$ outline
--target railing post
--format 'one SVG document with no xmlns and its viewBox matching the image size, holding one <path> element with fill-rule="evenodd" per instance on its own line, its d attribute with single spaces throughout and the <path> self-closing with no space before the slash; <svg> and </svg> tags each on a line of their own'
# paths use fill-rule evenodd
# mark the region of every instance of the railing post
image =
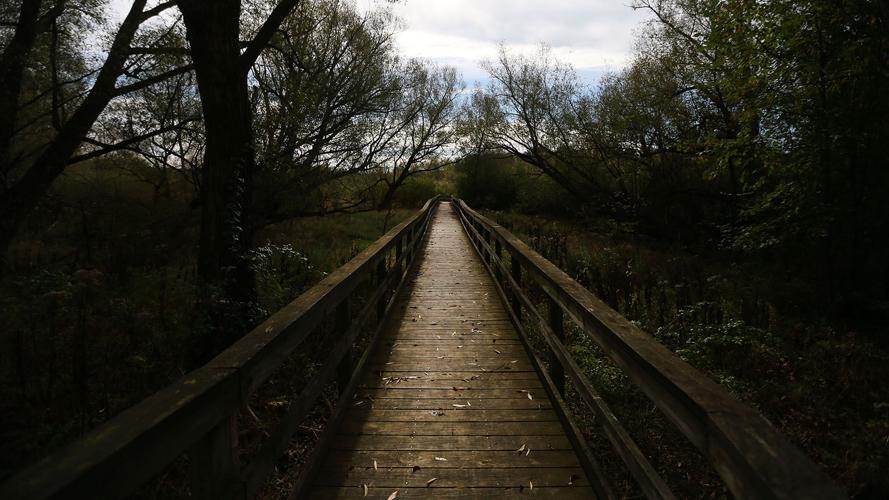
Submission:
<svg viewBox="0 0 889 500">
<path fill-rule="evenodd" d="M 560 342 L 564 342 L 565 337 L 562 308 L 555 300 L 548 296 L 548 323 L 556 337 Z M 565 379 L 564 368 L 555 353 L 551 349 L 549 361 L 551 377 L 560 394 L 564 396 L 565 388 Z"/>
<path fill-rule="evenodd" d="M 387 300 L 387 290 L 383 289 L 386 279 L 386 259 L 384 255 L 377 264 L 376 275 L 376 279 L 377 287 L 382 290 L 382 292 L 377 304 L 377 315 L 378 321 L 382 322 L 385 311 Z"/>
<path fill-rule="evenodd" d="M 335 314 L 335 336 L 339 342 L 348 334 L 351 326 L 351 319 L 350 300 L 348 296 L 336 307 Z M 340 395 L 343 393 L 352 377 L 354 369 L 351 346 L 349 346 L 346 351 L 337 368 L 337 382 Z"/>
<path fill-rule="evenodd" d="M 406 233 L 407 245 L 406 249 L 407 253 L 406 263 L 406 267 L 410 265 L 413 261 L 415 257 L 415 253 L 414 238 L 416 228 L 416 224 L 412 224 L 410 230 Z"/>
<path fill-rule="evenodd" d="M 501 265 L 503 262 L 503 258 L 502 245 L 499 239 L 495 239 L 495 250 L 496 256 L 499 260 L 499 264 L 495 265 L 494 268 L 497 281 L 501 284 L 503 283 L 503 278 L 501 269 Z"/>
<path fill-rule="evenodd" d="M 403 269 L 402 265 L 403 247 L 404 236 L 399 236 L 396 241 L 395 254 L 395 260 L 394 271 L 397 277 L 400 282 L 402 278 Z"/>
<path fill-rule="evenodd" d="M 237 415 L 232 415 L 224 418 L 193 445 L 189 452 L 189 459 L 191 471 L 191 496 L 196 499 L 245 498 L 245 492 L 239 478 L 239 465 L 237 455 Z"/>
<path fill-rule="evenodd" d="M 518 320 L 521 321 L 522 318 L 520 293 L 522 269 L 519 261 L 514 254 L 511 254 L 511 274 L 518 288 L 512 291 L 511 302 L 511 306 Z"/>
</svg>

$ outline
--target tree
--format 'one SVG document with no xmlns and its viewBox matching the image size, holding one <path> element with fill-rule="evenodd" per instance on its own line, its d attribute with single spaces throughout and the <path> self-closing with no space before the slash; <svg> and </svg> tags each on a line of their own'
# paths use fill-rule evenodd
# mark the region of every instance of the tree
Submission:
<svg viewBox="0 0 889 500">
<path fill-rule="evenodd" d="M 198 363 L 228 345 L 246 331 L 252 322 L 255 299 L 255 286 L 248 255 L 252 243 L 251 208 L 255 170 L 255 151 L 252 108 L 249 95 L 248 76 L 255 62 L 300 0 L 282 0 L 267 12 L 260 9 L 255 17 L 247 17 L 248 22 L 257 21 L 258 28 L 249 40 L 241 41 L 242 6 L 240 0 L 176 0 L 183 17 L 190 56 L 193 63 L 203 118 L 205 144 L 200 184 L 201 225 L 199 239 L 197 305 L 196 321 L 202 333 L 195 344 L 192 362 Z"/>
<path fill-rule="evenodd" d="M 135 1 L 116 31 L 102 65 L 71 75 L 64 74 L 61 53 L 64 44 L 79 38 L 73 29 L 99 16 L 97 2 L 86 0 L 82 2 L 56 1 L 49 5 L 40 0 L 23 0 L 12 24 L 14 29 L 0 59 L 0 112 L 4 117 L 0 131 L 0 228 L 0 251 L 5 268 L 6 250 L 28 216 L 45 194 L 52 183 L 64 170 L 110 102 L 170 77 L 189 71 L 188 65 L 171 68 L 160 65 L 153 65 L 131 52 L 131 46 L 141 26 L 173 6 L 171 2 L 161 2 L 149 8 L 146 0 Z M 33 52 L 46 37 L 47 58 L 35 57 Z M 94 150 L 94 154 L 119 149 L 117 144 Z M 36 75 L 25 95 L 25 75 Z M 45 111 L 31 111 L 34 106 L 44 107 Z M 146 137 L 128 138 L 136 142 Z M 49 116 L 50 126 L 45 125 Z"/>
<path fill-rule="evenodd" d="M 889 106 L 883 90 L 889 82 L 885 52 L 889 14 L 882 4 L 871 2 L 756 2 L 748 0 L 721 2 L 645 0 L 636 3 L 656 16 L 643 49 L 652 55 L 668 52 L 679 56 L 673 73 L 703 104 L 702 120 L 709 132 L 691 146 L 711 163 L 712 176 L 728 175 L 737 217 L 727 230 L 727 242 L 742 249 L 773 252 L 797 250 L 817 261 L 834 293 L 847 298 L 849 308 L 860 301 L 850 299 L 875 286 L 860 271 L 870 267 L 885 277 L 889 265 L 883 249 L 889 212 L 881 200 L 889 181 L 882 145 L 888 137 L 885 127 L 874 126 L 889 117 Z"/>
<path fill-rule="evenodd" d="M 456 98 L 462 86 L 454 70 L 398 58 L 393 43 L 394 18 L 387 9 L 359 15 L 353 5 L 337 0 L 317 0 L 304 4 L 299 14 L 282 25 L 282 35 L 260 59 L 254 73 L 258 82 L 258 139 L 261 161 L 258 185 L 256 224 L 261 225 L 309 213 L 366 210 L 389 204 L 397 189 L 418 172 L 440 168 L 447 163 L 440 158 L 456 139 L 451 123 L 457 114 Z M 305 197 L 294 199 L 293 192 L 306 193 Z"/>
<path fill-rule="evenodd" d="M 594 118 L 590 115 L 593 96 L 578 83 L 573 69 L 555 59 L 545 46 L 535 57 L 512 54 L 506 47 L 502 47 L 496 62 L 488 61 L 483 64 L 492 79 L 490 86 L 472 99 L 468 115 L 473 122 L 484 124 L 487 128 L 482 134 L 486 142 L 485 149 L 499 150 L 515 156 L 538 169 L 579 200 L 596 204 L 598 209 L 610 209 L 617 200 L 613 192 L 624 190 L 621 171 L 609 168 L 607 150 L 601 143 L 594 129 L 587 126 Z"/>
</svg>

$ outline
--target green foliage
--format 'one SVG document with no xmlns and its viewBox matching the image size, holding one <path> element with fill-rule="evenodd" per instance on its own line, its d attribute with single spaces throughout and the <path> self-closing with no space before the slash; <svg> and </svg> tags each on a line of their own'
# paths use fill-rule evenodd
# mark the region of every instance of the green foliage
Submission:
<svg viewBox="0 0 889 500">
<path fill-rule="evenodd" d="M 10 252 L 12 271 L 0 278 L 0 308 L 4 322 L 0 334 L 0 424 L 4 429 L 0 443 L 0 478 L 61 446 L 179 378 L 199 360 L 207 360 L 228 345 L 212 335 L 216 324 L 244 325 L 243 333 L 256 324 L 245 324 L 245 320 L 276 311 L 408 216 L 413 210 L 333 215 L 292 220 L 264 229 L 256 240 L 266 242 L 253 250 L 253 267 L 257 280 L 257 301 L 246 316 L 220 303 L 212 323 L 195 315 L 197 217 L 190 207 L 191 185 L 177 174 L 162 180 L 159 172 L 134 159 L 120 158 L 85 163 L 69 168 L 53 187 L 51 199 L 33 216 Z M 205 289 L 201 296 L 213 295 Z"/>
<path fill-rule="evenodd" d="M 516 201 L 517 189 L 514 177 L 515 171 L 514 163 L 508 161 L 491 158 L 480 157 L 467 159 L 457 167 L 459 171 L 456 183 L 456 195 L 472 206 L 482 208 L 500 209 L 511 208 Z"/>
<path fill-rule="evenodd" d="M 439 194 L 450 194 L 442 189 L 440 183 L 431 175 L 416 175 L 408 178 L 404 184 L 396 190 L 394 201 L 395 205 L 404 208 L 420 208 L 427 201 L 431 198 Z"/>
<path fill-rule="evenodd" d="M 775 267 L 766 267 L 760 262 L 733 261 L 726 255 L 701 256 L 637 236 L 631 229 L 604 219 L 558 220 L 495 211 L 490 215 L 618 311 L 694 366 L 760 411 L 855 495 L 864 498 L 885 496 L 889 486 L 881 472 L 889 463 L 889 403 L 889 387 L 880 382 L 889 376 L 889 349 L 867 332 L 844 330 L 843 324 L 829 324 L 822 305 L 825 291 L 812 290 L 811 282 L 796 283 Z M 704 464 L 695 465 L 699 452 L 682 447 L 685 440 L 661 418 L 620 369 L 589 338 L 569 325 L 569 346 L 576 360 L 643 449 L 648 450 L 679 496 L 698 496 L 712 481 Z"/>
<path fill-rule="evenodd" d="M 263 306 L 265 311 L 274 312 L 288 303 L 309 285 L 315 283 L 323 275 L 310 263 L 308 258 L 298 251 L 290 244 L 276 245 L 271 243 L 267 243 L 259 246 L 251 252 L 251 266 L 255 274 L 259 301 Z"/>
<path fill-rule="evenodd" d="M 454 194 L 463 199 L 473 207 L 497 210 L 513 210 L 524 213 L 563 215 L 577 208 L 577 204 L 563 188 L 547 176 L 543 176 L 533 167 L 514 158 L 499 158 L 492 156 L 469 157 L 454 167 L 455 183 Z"/>
</svg>

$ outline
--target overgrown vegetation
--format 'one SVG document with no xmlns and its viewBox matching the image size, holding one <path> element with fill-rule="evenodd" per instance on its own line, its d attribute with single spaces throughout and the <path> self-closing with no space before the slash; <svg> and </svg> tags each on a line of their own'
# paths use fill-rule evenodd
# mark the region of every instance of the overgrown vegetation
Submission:
<svg viewBox="0 0 889 500">
<path fill-rule="evenodd" d="M 187 183 L 174 181 L 159 194 L 135 172 L 150 176 L 154 171 L 134 160 L 127 170 L 107 163 L 87 163 L 68 170 L 54 187 L 51 200 L 38 214 L 30 231 L 9 251 L 13 271 L 0 280 L 0 307 L 4 311 L 0 355 L 3 440 L 0 456 L 0 478 L 64 444 L 172 382 L 226 346 L 214 345 L 207 351 L 194 320 L 197 217 L 182 194 L 190 192 Z M 359 252 L 414 211 L 412 207 L 391 210 L 299 218 L 268 227 L 258 236 L 251 260 L 257 283 L 257 299 L 253 314 L 259 319 L 275 311 Z"/>
<path fill-rule="evenodd" d="M 764 415 L 848 488 L 853 497 L 877 498 L 889 491 L 884 472 L 889 464 L 889 387 L 877 382 L 889 376 L 889 349 L 879 336 L 882 330 L 833 319 L 818 306 L 826 300 L 803 279 L 790 277 L 776 266 L 753 260 L 732 260 L 718 252 L 699 254 L 638 235 L 608 220 L 558 219 L 491 211 L 489 215 L 559 266 L 618 311 Z M 697 454 L 622 373 L 581 331 L 572 330 L 570 345 L 582 367 L 643 449 L 649 451 L 662 474 L 682 495 L 699 496 L 703 490 L 724 495 L 720 482 Z M 610 466 L 621 478 L 619 459 L 612 457 Z M 587 431 L 598 435 L 598 425 L 591 421 Z M 630 495 L 633 489 L 630 482 L 622 485 Z M 610 452 L 606 444 L 599 449 L 604 455 Z"/>
</svg>

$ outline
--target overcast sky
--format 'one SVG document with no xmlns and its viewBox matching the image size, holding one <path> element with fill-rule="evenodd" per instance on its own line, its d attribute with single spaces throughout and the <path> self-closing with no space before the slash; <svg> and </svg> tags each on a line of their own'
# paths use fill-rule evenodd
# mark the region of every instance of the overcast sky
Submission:
<svg viewBox="0 0 889 500">
<path fill-rule="evenodd" d="M 518 50 L 532 52 L 542 43 L 549 45 L 560 59 L 570 62 L 584 81 L 595 83 L 604 71 L 620 69 L 628 63 L 632 50 L 634 33 L 638 25 L 646 19 L 641 11 L 635 11 L 629 7 L 630 0 L 402 0 L 393 7 L 406 26 L 397 37 L 402 53 L 410 57 L 419 57 L 454 66 L 463 74 L 468 85 L 487 79 L 479 64 L 482 59 L 495 57 L 498 43 L 503 43 Z M 360 9 L 369 9 L 382 0 L 356 0 Z"/>
<path fill-rule="evenodd" d="M 496 57 L 497 45 L 501 42 L 519 51 L 534 52 L 542 42 L 549 45 L 559 58 L 572 64 L 582 79 L 593 85 L 605 71 L 620 69 L 628 63 L 632 50 L 634 30 L 646 19 L 642 11 L 635 11 L 629 7 L 630 0 L 397 0 L 393 7 L 405 26 L 397 36 L 402 55 L 427 59 L 456 67 L 463 75 L 468 85 L 488 79 L 479 64 L 482 59 Z M 389 3 L 384 0 L 353 0 L 362 11 Z M 112 0 L 112 4 L 121 16 L 132 3 L 127 0 Z"/>
</svg>

